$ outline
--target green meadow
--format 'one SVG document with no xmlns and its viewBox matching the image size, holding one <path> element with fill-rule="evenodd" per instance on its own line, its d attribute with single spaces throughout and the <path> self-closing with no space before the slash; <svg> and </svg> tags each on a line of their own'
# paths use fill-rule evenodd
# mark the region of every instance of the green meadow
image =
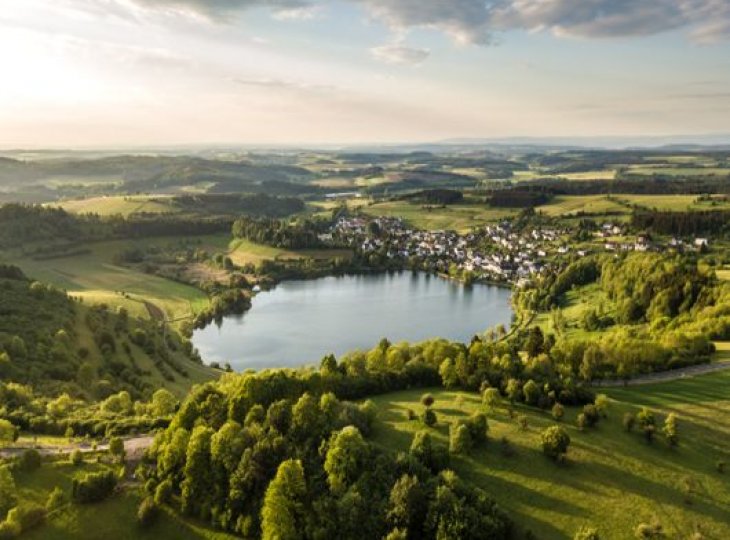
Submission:
<svg viewBox="0 0 730 540">
<path fill-rule="evenodd" d="M 515 413 L 527 417 L 528 426 L 525 431 L 510 417 L 506 401 L 489 414 L 490 437 L 486 447 L 474 450 L 469 456 L 452 458 L 452 468 L 464 478 L 486 490 L 520 523 L 542 539 L 568 539 L 583 525 L 597 526 L 602 538 L 615 539 L 633 538 L 634 528 L 641 522 L 659 521 L 670 538 L 684 539 L 699 531 L 707 538 L 730 538 L 730 471 L 722 474 L 715 469 L 718 461 L 730 461 L 730 370 L 679 381 L 635 387 L 604 389 L 611 401 L 608 416 L 595 427 L 580 431 L 574 422 L 580 409 L 567 407 L 562 423 L 572 440 L 566 464 L 556 464 L 541 453 L 540 431 L 556 423 L 547 411 L 515 405 Z M 419 420 L 407 420 L 407 409 L 421 413 L 420 397 L 425 390 L 412 390 L 383 395 L 374 399 L 380 411 L 374 439 L 382 447 L 395 451 L 407 451 L 416 430 L 424 429 Z M 479 396 L 474 393 L 432 389 L 439 424 L 429 430 L 439 443 L 448 444 L 448 424 L 482 408 Z M 659 429 L 666 414 L 673 412 L 679 416 L 680 444 L 671 449 L 658 431 L 654 443 L 648 444 L 638 432 L 625 432 L 621 419 L 626 412 L 636 412 L 646 405 L 655 412 Z"/>
</svg>

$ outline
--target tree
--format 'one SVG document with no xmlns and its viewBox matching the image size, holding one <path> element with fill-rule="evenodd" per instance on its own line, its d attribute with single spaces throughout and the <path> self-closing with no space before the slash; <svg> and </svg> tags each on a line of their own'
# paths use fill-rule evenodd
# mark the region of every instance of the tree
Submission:
<svg viewBox="0 0 730 540">
<path fill-rule="evenodd" d="M 678 436 L 677 425 L 677 418 L 674 413 L 670 413 L 666 418 L 662 430 L 663 433 L 666 438 L 669 445 L 673 447 L 677 445 L 679 440 Z"/>
<path fill-rule="evenodd" d="M 449 452 L 453 454 L 465 454 L 469 452 L 472 442 L 468 427 L 464 424 L 451 424 L 449 434 Z"/>
<path fill-rule="evenodd" d="M 587 426 L 591 427 L 595 426 L 598 422 L 600 417 L 597 409 L 595 405 L 591 404 L 586 404 L 583 408 L 583 414 L 585 418 Z"/>
<path fill-rule="evenodd" d="M 395 482 L 390 493 L 387 517 L 389 523 L 403 531 L 414 531 L 420 529 L 425 518 L 427 501 L 426 500 L 426 494 L 417 476 L 405 474 Z"/>
<path fill-rule="evenodd" d="M 324 468 L 330 488 L 334 493 L 343 493 L 360 475 L 368 453 L 368 445 L 358 430 L 353 426 L 347 426 L 339 432 L 333 434 L 330 440 L 324 463 Z"/>
<path fill-rule="evenodd" d="M 537 404 L 540 397 L 540 389 L 533 379 L 529 379 L 524 385 L 522 389 L 526 403 L 533 406 Z"/>
<path fill-rule="evenodd" d="M 499 403 L 501 398 L 500 394 L 498 389 L 490 387 L 485 389 L 482 395 L 482 403 L 486 410 L 492 413 Z"/>
<path fill-rule="evenodd" d="M 447 358 L 439 365 L 439 373 L 442 379 L 443 385 L 447 388 L 453 388 L 459 385 L 459 381 L 458 372 L 452 359 Z"/>
<path fill-rule="evenodd" d="M 7 465 L 0 466 L 0 519 L 17 503 L 17 494 L 15 482 L 11 472 Z"/>
<path fill-rule="evenodd" d="M 543 351 L 544 337 L 543 333 L 539 326 L 533 326 L 529 332 L 526 344 L 525 349 L 529 357 L 533 358 L 538 356 Z"/>
<path fill-rule="evenodd" d="M 151 412 L 153 416 L 159 417 L 168 416 L 174 413 L 177 406 L 177 400 L 173 394 L 164 388 L 156 391 L 153 395 L 151 401 Z"/>
<path fill-rule="evenodd" d="M 564 415 L 564 407 L 559 403 L 555 403 L 552 408 L 551 413 L 554 419 L 558 421 L 562 420 L 562 419 Z"/>
<path fill-rule="evenodd" d="M 187 447 L 184 471 L 184 479 L 181 485 L 181 510 L 188 515 L 199 514 L 201 518 L 208 518 L 205 514 L 206 503 L 211 495 L 211 485 L 212 479 L 210 474 L 212 465 L 210 451 L 211 439 L 214 433 L 210 427 L 198 426 L 193 431 Z"/>
<path fill-rule="evenodd" d="M 567 432 L 561 426 L 551 426 L 544 430 L 541 435 L 541 439 L 543 451 L 547 456 L 555 460 L 562 460 L 565 455 L 566 454 L 571 441 Z"/>
<path fill-rule="evenodd" d="M 421 402 L 424 407 L 431 407 L 435 401 L 433 395 L 429 393 L 421 395 Z"/>
<path fill-rule="evenodd" d="M 304 522 L 305 516 L 304 505 L 306 498 L 306 486 L 303 467 L 300 460 L 289 459 L 280 464 L 274 478 L 270 483 L 266 491 L 261 512 L 262 539 L 267 540 L 297 540 L 305 538 Z"/>
<path fill-rule="evenodd" d="M 148 496 L 143 499 L 138 508 L 137 515 L 137 522 L 140 527 L 147 528 L 153 524 L 159 514 L 159 509 L 152 496 Z"/>
<path fill-rule="evenodd" d="M 421 421 L 427 426 L 431 427 L 437 423 L 437 416 L 431 408 L 426 408 L 423 412 L 421 416 Z"/>
<path fill-rule="evenodd" d="M 439 472 L 448 465 L 448 453 L 445 448 L 433 444 L 432 437 L 428 431 L 418 431 L 415 435 L 410 448 L 410 455 L 420 462 L 423 465 L 435 473 Z"/>
<path fill-rule="evenodd" d="M 518 400 L 522 393 L 519 379 L 510 378 L 507 382 L 506 389 L 506 393 L 509 400 L 511 404 Z"/>
<path fill-rule="evenodd" d="M 607 418 L 610 405 L 610 401 L 607 395 L 603 394 L 598 394 L 595 399 L 594 403 L 595 407 L 598 412 L 603 418 Z"/>
</svg>

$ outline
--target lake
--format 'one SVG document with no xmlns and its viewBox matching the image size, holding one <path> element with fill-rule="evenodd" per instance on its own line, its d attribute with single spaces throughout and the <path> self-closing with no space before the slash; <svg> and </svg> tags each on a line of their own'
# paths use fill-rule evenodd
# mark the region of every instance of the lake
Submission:
<svg viewBox="0 0 730 540">
<path fill-rule="evenodd" d="M 455 282 L 422 273 L 401 272 L 388 274 L 329 277 L 319 279 L 283 282 L 270 291 L 261 292 L 254 297 L 251 310 L 241 316 L 227 316 L 219 327 L 215 323 L 194 332 L 192 342 L 199 350 L 204 361 L 230 362 L 234 369 L 277 367 L 292 367 L 318 363 L 328 352 L 339 356 L 351 350 L 372 348 L 385 336 L 393 343 L 404 340 L 413 342 L 439 337 L 468 342 L 473 336 L 499 324 L 509 327 L 512 313 L 509 290 L 491 285 L 477 284 L 467 287 Z"/>
</svg>

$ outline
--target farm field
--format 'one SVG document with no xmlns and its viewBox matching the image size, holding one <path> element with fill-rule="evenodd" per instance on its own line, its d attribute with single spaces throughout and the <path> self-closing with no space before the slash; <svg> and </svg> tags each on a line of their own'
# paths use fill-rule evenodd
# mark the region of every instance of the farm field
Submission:
<svg viewBox="0 0 730 540">
<path fill-rule="evenodd" d="M 484 205 L 453 205 L 441 208 L 424 209 L 422 205 L 405 202 L 386 202 L 374 204 L 361 209 L 367 215 L 377 216 L 400 217 L 416 228 L 428 230 L 454 230 L 458 232 L 465 232 L 475 227 L 481 226 L 517 214 L 519 210 L 513 209 L 495 208 Z"/>
<path fill-rule="evenodd" d="M 88 213 L 94 213 L 104 216 L 117 215 L 128 216 L 135 213 L 173 213 L 179 211 L 165 200 L 168 196 L 159 196 L 134 195 L 132 196 L 105 196 L 65 201 L 54 205 L 60 207 L 69 212 L 81 214 Z"/>
<path fill-rule="evenodd" d="M 708 538 L 727 538 L 730 533 L 730 480 L 715 469 L 717 460 L 730 460 L 730 448 L 722 442 L 730 439 L 730 371 L 725 371 L 679 381 L 638 387 L 605 389 L 612 401 L 607 419 L 581 433 L 574 425 L 578 409 L 568 407 L 562 423 L 572 439 L 566 464 L 558 465 L 543 456 L 540 447 L 540 431 L 555 423 L 548 413 L 517 405 L 515 411 L 528 417 L 528 429 L 523 431 L 507 413 L 507 402 L 489 415 L 490 439 L 485 448 L 473 451 L 471 455 L 452 459 L 452 468 L 462 477 L 485 489 L 520 523 L 534 532 L 539 539 L 569 539 L 583 524 L 597 526 L 602 538 L 618 539 L 633 538 L 633 530 L 639 523 L 659 520 L 669 538 L 688 538 L 698 530 Z M 406 409 L 421 413 L 420 396 L 426 391 L 414 390 L 383 395 L 374 399 L 381 413 L 374 432 L 377 444 L 394 451 L 407 450 L 415 432 L 423 428 L 420 422 L 407 420 Z M 647 444 L 638 433 L 628 433 L 621 426 L 624 412 L 637 412 L 641 406 L 649 406 L 658 416 L 658 426 L 670 411 L 679 416 L 680 445 L 671 450 L 659 434 L 652 444 Z M 479 409 L 480 397 L 474 393 L 432 389 L 438 423 L 430 432 L 441 444 L 448 444 L 448 424 Z M 500 439 L 507 438 L 514 455 L 505 455 Z"/>
</svg>

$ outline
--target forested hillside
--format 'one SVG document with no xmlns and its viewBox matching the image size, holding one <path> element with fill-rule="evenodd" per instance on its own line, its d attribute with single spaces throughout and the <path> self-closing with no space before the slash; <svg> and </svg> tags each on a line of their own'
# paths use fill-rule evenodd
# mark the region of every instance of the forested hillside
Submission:
<svg viewBox="0 0 730 540">
<path fill-rule="evenodd" d="M 197 365 L 200 361 L 189 342 L 161 329 L 155 321 L 130 317 L 125 308 L 111 310 L 103 305 L 88 307 L 70 298 L 62 291 L 27 278 L 16 267 L 2 266 L 0 272 L 0 362 L 3 380 L 30 385 L 39 393 L 49 395 L 66 393 L 77 398 L 97 400 L 123 390 L 135 398 L 148 397 L 159 387 L 189 378 L 190 365 Z"/>
</svg>

